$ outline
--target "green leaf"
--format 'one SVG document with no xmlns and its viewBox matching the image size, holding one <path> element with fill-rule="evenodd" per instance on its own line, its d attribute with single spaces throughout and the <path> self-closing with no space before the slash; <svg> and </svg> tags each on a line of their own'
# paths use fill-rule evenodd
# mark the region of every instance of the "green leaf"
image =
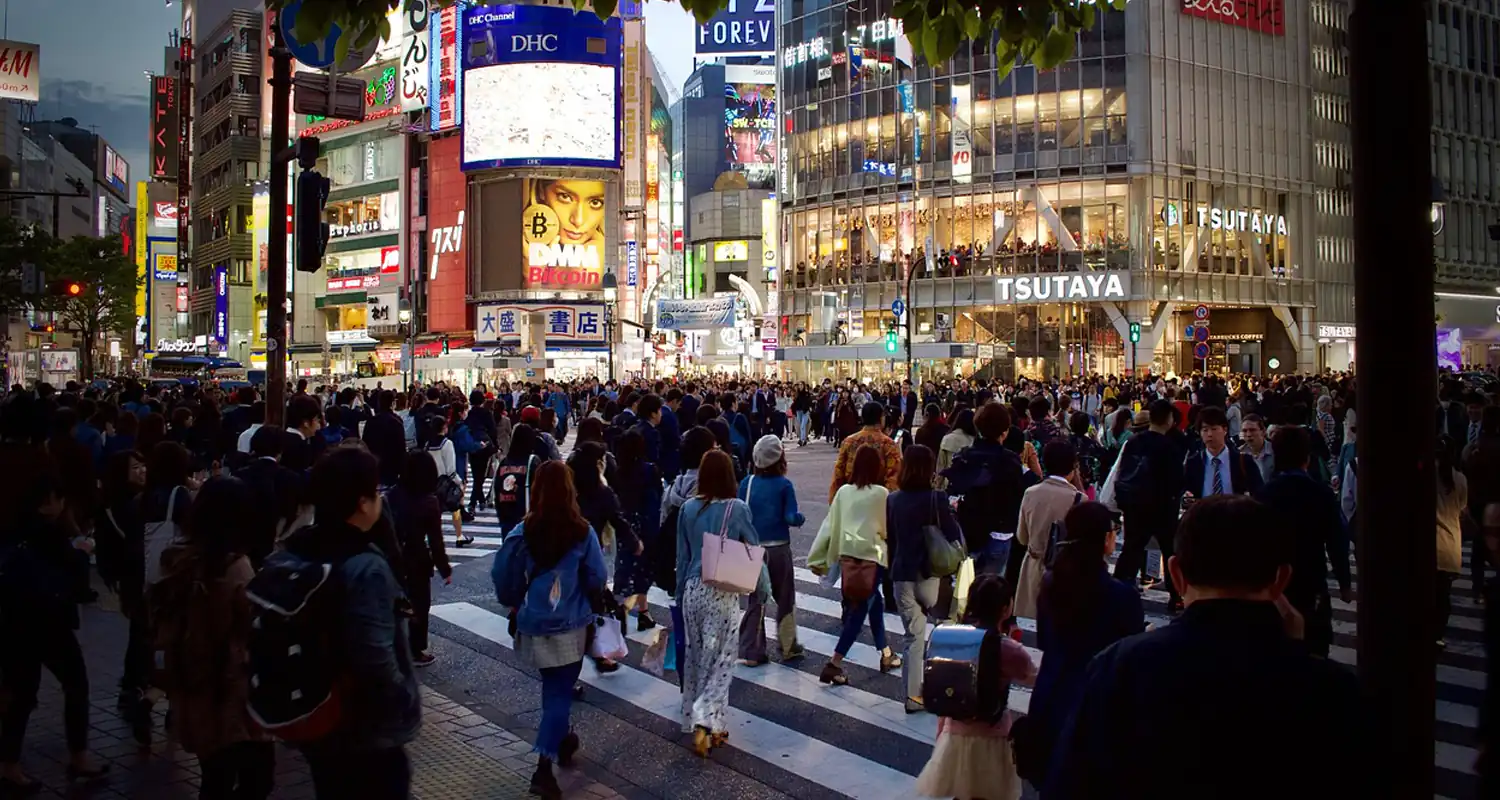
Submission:
<svg viewBox="0 0 1500 800">
<path fill-rule="evenodd" d="M 980 38 L 982 31 L 982 20 L 977 8 L 970 8 L 964 16 L 963 29 L 968 39 L 973 40 Z"/>
<path fill-rule="evenodd" d="M 341 63 L 347 58 L 351 47 L 353 37 L 346 34 L 339 37 L 336 43 L 334 59 L 335 64 Z"/>
<path fill-rule="evenodd" d="M 1076 39 L 1073 33 L 1064 30 L 1054 29 L 1043 42 L 1036 55 L 1035 62 L 1040 69 L 1051 69 L 1068 60 L 1073 55 Z"/>
<path fill-rule="evenodd" d="M 958 48 L 959 43 L 963 39 L 960 20 L 952 16 L 946 16 L 939 20 L 936 52 L 929 52 L 929 61 L 936 64 L 945 62 L 952 58 Z"/>
<path fill-rule="evenodd" d="M 590 5 L 590 0 L 570 0 L 572 6 L 575 13 L 580 13 Z"/>
<path fill-rule="evenodd" d="M 1112 8 L 1116 11 L 1122 12 L 1126 10 L 1128 0 L 1112 0 Z"/>
<path fill-rule="evenodd" d="M 1096 7 L 1092 5 L 1083 5 L 1081 8 L 1081 19 L 1078 27 L 1083 30 L 1089 30 L 1093 28 L 1096 20 Z"/>
<path fill-rule="evenodd" d="M 594 10 L 599 19 L 603 20 L 612 16 L 616 10 L 618 4 L 618 0 L 593 0 L 593 6 Z"/>
<path fill-rule="evenodd" d="M 922 45 L 921 50 L 929 63 L 937 63 L 938 61 L 935 56 L 939 48 L 939 33 L 937 29 L 934 25 L 927 25 L 922 30 Z"/>
</svg>

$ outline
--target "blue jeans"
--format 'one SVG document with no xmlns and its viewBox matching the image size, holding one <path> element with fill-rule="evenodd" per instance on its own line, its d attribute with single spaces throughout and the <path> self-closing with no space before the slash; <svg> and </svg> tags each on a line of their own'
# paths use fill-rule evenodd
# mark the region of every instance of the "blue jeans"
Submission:
<svg viewBox="0 0 1500 800">
<path fill-rule="evenodd" d="M 884 567 L 878 567 L 874 594 L 866 601 L 856 605 L 844 604 L 842 614 L 842 628 L 836 647 L 836 653 L 841 657 L 846 656 L 857 638 L 868 616 L 874 644 L 877 650 L 883 651 L 887 646 L 886 632 L 884 626 L 884 600 L 882 595 L 881 586 L 886 571 Z"/>
<path fill-rule="evenodd" d="M 798 438 L 799 442 L 804 443 L 807 441 L 810 422 L 810 416 L 809 412 L 803 411 L 796 412 Z"/>
<path fill-rule="evenodd" d="M 556 761 L 561 742 L 568 732 L 571 706 L 574 698 L 574 687 L 581 673 L 582 660 L 568 665 L 541 669 L 542 683 L 542 716 L 539 724 L 536 744 L 533 751 L 546 758 Z"/>
</svg>

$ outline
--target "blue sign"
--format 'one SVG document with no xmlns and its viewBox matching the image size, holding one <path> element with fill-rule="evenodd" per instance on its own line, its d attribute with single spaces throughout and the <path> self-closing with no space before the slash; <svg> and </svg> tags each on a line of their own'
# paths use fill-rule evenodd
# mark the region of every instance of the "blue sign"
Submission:
<svg viewBox="0 0 1500 800">
<path fill-rule="evenodd" d="M 626 260 L 627 286 L 634 287 L 638 286 L 639 266 L 639 248 L 637 240 L 626 240 Z"/>
<path fill-rule="evenodd" d="M 1196 344 L 1194 350 L 1194 355 L 1196 359 L 1203 360 L 1207 359 L 1210 351 L 1207 343 L 1201 342 Z"/>
<path fill-rule="evenodd" d="M 707 298 L 658 301 L 658 316 L 656 329 L 666 331 L 701 330 L 733 327 L 735 320 L 735 302 L 733 297 Z"/>
<path fill-rule="evenodd" d="M 536 377 L 536 371 L 533 369 L 525 369 L 525 377 L 532 378 Z"/>
<path fill-rule="evenodd" d="M 894 316 L 899 317 L 903 316 L 906 310 L 906 306 L 903 300 L 899 298 L 893 301 L 891 309 Z"/>
<path fill-rule="evenodd" d="M 1195 326 L 1189 325 L 1185 329 L 1184 334 L 1184 338 L 1191 339 L 1194 335 L 1195 330 Z"/>
<path fill-rule="evenodd" d="M 728 7 L 716 15 L 707 23 L 699 26 L 695 50 L 699 56 L 756 55 L 775 55 L 775 0 L 728 0 Z"/>
<path fill-rule="evenodd" d="M 217 344 L 221 347 L 227 346 L 228 340 L 228 322 L 227 324 L 229 294 L 227 276 L 228 269 L 227 264 L 220 264 L 215 269 L 215 299 L 214 338 Z"/>
<path fill-rule="evenodd" d="M 428 28 L 430 37 L 429 60 L 429 107 L 430 129 L 435 132 L 458 127 L 462 121 L 463 90 L 461 44 L 463 40 L 463 25 L 467 2 L 460 0 L 445 9 L 433 9 Z"/>
<path fill-rule="evenodd" d="M 1197 327 L 1194 331 L 1194 340 L 1197 342 L 1206 342 L 1209 338 L 1209 327 Z"/>
<path fill-rule="evenodd" d="M 548 349 L 568 348 L 573 349 L 605 345 L 603 320 L 605 315 L 604 304 L 587 302 L 517 301 L 480 304 L 476 310 L 475 342 L 480 345 L 520 343 L 522 330 L 533 313 L 542 315 L 543 329 Z"/>
<path fill-rule="evenodd" d="M 527 352 L 524 357 L 526 364 L 530 365 L 533 360 L 533 354 Z"/>
<path fill-rule="evenodd" d="M 865 160 L 863 166 L 865 172 L 875 173 L 889 177 L 895 177 L 896 173 L 896 164 L 889 162 L 882 162 L 870 160 Z"/>
<path fill-rule="evenodd" d="M 308 66 L 320 68 L 334 64 L 336 44 L 343 31 L 337 24 L 331 24 L 328 33 L 322 41 L 311 43 L 301 43 L 294 37 L 295 19 L 302 6 L 302 0 L 290 0 L 278 15 L 278 22 L 285 45 L 296 60 Z"/>
<path fill-rule="evenodd" d="M 466 71 L 501 64 L 533 62 L 597 64 L 620 67 L 622 52 L 622 21 L 616 16 L 601 21 L 591 10 L 576 13 L 569 7 L 520 5 L 475 5 L 465 10 L 462 55 L 463 67 Z M 534 98 L 547 102 L 548 97 Z"/>
</svg>

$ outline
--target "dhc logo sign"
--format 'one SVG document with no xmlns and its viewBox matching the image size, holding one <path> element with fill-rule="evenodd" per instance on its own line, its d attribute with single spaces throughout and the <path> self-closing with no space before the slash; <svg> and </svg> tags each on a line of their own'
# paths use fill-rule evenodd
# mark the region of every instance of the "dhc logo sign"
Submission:
<svg viewBox="0 0 1500 800">
<path fill-rule="evenodd" d="M 510 36 L 511 44 L 511 52 L 516 53 L 539 52 L 556 52 L 558 48 L 558 36 L 554 34 L 535 34 L 521 35 Z"/>
</svg>

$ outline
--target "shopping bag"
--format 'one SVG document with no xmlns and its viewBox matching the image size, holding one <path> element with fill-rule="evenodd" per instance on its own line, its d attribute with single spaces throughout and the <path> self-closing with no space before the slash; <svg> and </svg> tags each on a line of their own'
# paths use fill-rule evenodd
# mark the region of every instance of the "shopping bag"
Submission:
<svg viewBox="0 0 1500 800">
<path fill-rule="evenodd" d="M 677 635 L 674 627 L 667 627 L 665 634 L 662 638 L 666 640 L 665 649 L 665 653 L 663 661 L 663 670 L 675 671 L 678 669 L 677 656 Z"/>
<path fill-rule="evenodd" d="M 974 558 L 966 558 L 959 569 L 954 590 L 954 619 L 963 619 L 966 609 L 967 597 L 975 577 Z"/>
<path fill-rule="evenodd" d="M 642 659 L 642 665 L 644 669 L 659 677 L 663 676 L 667 670 L 666 664 L 673 650 L 671 638 L 671 626 L 665 626 L 658 628 L 656 637 L 646 651 Z"/>
<path fill-rule="evenodd" d="M 628 651 L 622 625 L 619 620 L 612 616 L 598 616 L 595 620 L 595 635 L 589 650 L 590 656 L 599 659 L 619 660 L 624 658 L 628 655 Z"/>
</svg>

